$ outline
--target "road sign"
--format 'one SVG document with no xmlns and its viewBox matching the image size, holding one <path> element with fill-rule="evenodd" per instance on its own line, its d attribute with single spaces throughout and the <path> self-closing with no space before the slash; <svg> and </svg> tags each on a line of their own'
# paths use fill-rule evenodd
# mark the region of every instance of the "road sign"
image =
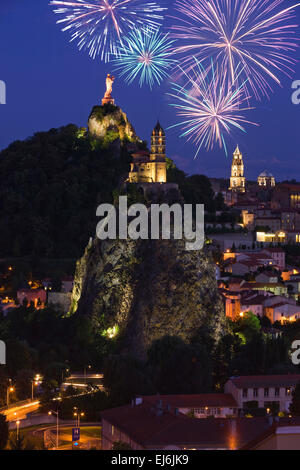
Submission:
<svg viewBox="0 0 300 470">
<path fill-rule="evenodd" d="M 80 428 L 76 427 L 77 428 L 72 428 L 72 440 L 73 442 L 81 440 L 80 439 Z"/>
</svg>

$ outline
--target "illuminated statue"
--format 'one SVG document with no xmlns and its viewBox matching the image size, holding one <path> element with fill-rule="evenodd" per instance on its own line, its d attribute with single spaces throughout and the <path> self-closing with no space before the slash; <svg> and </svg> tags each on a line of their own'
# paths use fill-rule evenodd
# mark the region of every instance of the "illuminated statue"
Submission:
<svg viewBox="0 0 300 470">
<path fill-rule="evenodd" d="M 114 104 L 114 100 L 111 95 L 112 95 L 112 86 L 115 79 L 115 77 L 109 74 L 108 73 L 106 80 L 106 91 L 103 99 L 102 100 L 102 105 L 110 103 L 110 104 Z"/>
<path fill-rule="evenodd" d="M 105 95 L 107 97 L 111 97 L 112 90 L 112 86 L 115 79 L 115 77 L 109 74 L 108 73 L 106 80 L 106 87 L 107 89 Z"/>
</svg>

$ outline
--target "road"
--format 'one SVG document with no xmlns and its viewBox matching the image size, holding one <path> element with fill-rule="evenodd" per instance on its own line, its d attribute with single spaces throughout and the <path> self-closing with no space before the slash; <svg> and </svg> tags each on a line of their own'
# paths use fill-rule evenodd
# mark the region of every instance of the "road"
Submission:
<svg viewBox="0 0 300 470">
<path fill-rule="evenodd" d="M 28 414 L 38 410 L 40 401 L 34 401 L 29 403 L 28 403 L 17 406 L 13 406 L 11 407 L 7 410 L 2 411 L 2 413 L 6 415 L 7 419 L 8 422 L 24 419 L 26 419 L 27 415 Z"/>
<path fill-rule="evenodd" d="M 86 449 L 93 448 L 101 449 L 101 424 L 92 422 L 93 423 L 81 423 L 80 426 L 81 430 L 79 447 L 82 449 Z M 57 450 L 73 450 L 72 441 L 72 427 L 74 427 L 74 423 L 70 424 L 66 424 L 65 422 L 59 424 L 59 446 Z M 43 427 L 33 431 L 33 436 L 44 432 L 48 433 L 47 441 L 51 441 L 50 449 L 55 450 L 56 440 L 56 433 L 57 431 L 56 426 L 50 425 L 52 426 Z M 49 432 L 52 436 L 50 438 Z"/>
</svg>

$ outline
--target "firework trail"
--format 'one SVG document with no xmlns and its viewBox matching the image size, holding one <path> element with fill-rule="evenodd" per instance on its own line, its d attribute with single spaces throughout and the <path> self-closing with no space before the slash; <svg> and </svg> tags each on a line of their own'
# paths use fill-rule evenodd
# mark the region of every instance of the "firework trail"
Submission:
<svg viewBox="0 0 300 470">
<path fill-rule="evenodd" d="M 173 41 L 169 39 L 168 34 L 163 34 L 156 30 L 132 30 L 124 40 L 122 47 L 114 62 L 116 71 L 120 71 L 120 77 L 125 76 L 126 83 L 132 83 L 135 79 L 139 78 L 139 83 L 141 87 L 145 84 L 152 88 L 155 83 L 160 84 L 164 78 L 168 77 L 170 69 L 176 65 L 177 61 L 171 58 Z"/>
<path fill-rule="evenodd" d="M 71 34 L 71 42 L 76 41 L 80 50 L 85 49 L 89 51 L 89 55 L 94 59 L 99 55 L 105 62 L 109 61 L 111 57 L 116 55 L 124 34 L 126 34 L 132 29 L 137 27 L 141 28 L 146 27 L 155 29 L 160 26 L 163 18 L 162 13 L 167 9 L 160 6 L 155 2 L 136 0 L 85 0 L 69 1 L 51 0 L 50 5 L 59 7 L 53 11 L 57 14 L 62 15 L 61 19 L 56 22 L 59 24 L 64 24 L 62 31 L 69 31 Z"/>
<path fill-rule="evenodd" d="M 203 65 L 196 59 L 194 59 L 194 66 L 187 72 L 180 68 L 187 83 L 183 86 L 172 82 L 172 88 L 175 93 L 167 93 L 177 101 L 170 104 L 177 109 L 177 115 L 184 120 L 168 128 L 172 128 L 180 126 L 183 131 L 180 137 L 185 137 L 195 143 L 197 147 L 196 157 L 203 146 L 208 150 L 212 150 L 215 144 L 219 144 L 219 148 L 223 148 L 227 156 L 226 135 L 230 134 L 233 128 L 246 132 L 242 124 L 256 124 L 246 119 L 243 115 L 244 111 L 252 109 L 247 104 L 250 98 L 245 87 L 246 83 L 243 83 L 238 86 L 230 87 L 226 78 L 226 74 L 216 68 L 211 64 L 210 69 L 204 69 Z M 238 80 L 239 74 L 235 71 Z"/>
<path fill-rule="evenodd" d="M 179 44 L 175 48 L 175 52 L 182 56 L 181 63 L 184 69 L 189 70 L 193 65 L 194 57 L 201 61 L 212 57 L 226 73 L 230 82 L 236 84 L 236 74 L 243 70 L 242 78 L 248 77 L 247 87 L 251 88 L 254 97 L 268 96 L 272 88 L 270 82 L 280 83 L 280 73 L 290 76 L 296 61 L 292 58 L 292 53 L 298 45 L 299 40 L 295 35 L 295 30 L 298 26 L 293 21 L 295 8 L 300 6 L 299 2 L 282 10 L 283 0 L 177 0 L 174 7 L 182 14 L 176 18 L 175 24 L 172 28 L 174 38 L 179 39 Z"/>
</svg>

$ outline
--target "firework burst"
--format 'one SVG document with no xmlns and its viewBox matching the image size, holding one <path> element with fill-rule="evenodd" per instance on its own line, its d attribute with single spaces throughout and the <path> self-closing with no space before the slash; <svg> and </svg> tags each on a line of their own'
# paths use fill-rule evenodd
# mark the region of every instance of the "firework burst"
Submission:
<svg viewBox="0 0 300 470">
<path fill-rule="evenodd" d="M 298 39 L 294 37 L 297 25 L 293 23 L 294 11 L 300 4 L 300 2 L 281 10 L 284 0 L 192 0 L 177 0 L 175 6 L 182 16 L 176 18 L 176 24 L 172 27 L 174 36 L 181 43 L 175 48 L 175 52 L 182 54 L 183 69 L 193 67 L 193 56 L 201 61 L 209 57 L 214 59 L 223 69 L 232 83 L 236 82 L 236 70 L 243 70 L 243 76 L 248 78 L 248 85 L 256 98 L 264 95 L 268 96 L 272 88 L 269 82 L 280 84 L 280 73 L 290 75 L 296 62 L 292 57 L 292 53 L 298 45 Z"/>
<path fill-rule="evenodd" d="M 64 16 L 56 23 L 65 25 L 62 30 L 71 32 L 71 41 L 76 41 L 80 50 L 85 49 L 89 51 L 89 55 L 94 59 L 99 55 L 102 60 L 109 61 L 111 57 L 116 55 L 122 42 L 123 35 L 128 33 L 132 29 L 136 27 L 141 27 L 156 28 L 160 26 L 163 18 L 161 13 L 166 9 L 154 2 L 135 0 L 85 0 L 69 1 L 51 0 L 50 5 L 57 7 L 54 11 L 55 13 Z"/>
<path fill-rule="evenodd" d="M 171 67 L 176 65 L 177 61 L 171 58 L 173 41 L 169 39 L 168 34 L 163 34 L 156 30 L 134 30 L 123 40 L 123 46 L 114 62 L 116 67 L 116 71 L 120 71 L 120 76 L 125 76 L 126 83 L 132 83 L 135 79 L 139 79 L 140 86 L 145 84 L 152 88 L 155 83 L 160 84 L 164 78 L 168 76 Z"/>
<path fill-rule="evenodd" d="M 168 94 L 177 101 L 170 105 L 177 109 L 177 115 L 184 120 L 168 128 L 180 126 L 183 131 L 180 137 L 185 137 L 195 143 L 197 147 L 196 157 L 203 146 L 208 150 L 212 150 L 215 144 L 219 144 L 220 149 L 223 147 L 227 156 L 226 136 L 230 134 L 233 128 L 246 132 L 243 126 L 245 123 L 257 125 L 244 117 L 243 112 L 250 109 L 247 104 L 250 98 L 243 83 L 238 86 L 230 87 L 226 79 L 226 74 L 214 69 L 213 65 L 208 69 L 204 69 L 203 65 L 194 58 L 194 64 L 188 73 L 182 69 L 181 70 L 187 83 L 183 86 L 172 82 L 172 88 L 175 93 Z M 235 71 L 237 79 L 239 78 L 239 73 Z"/>
</svg>

